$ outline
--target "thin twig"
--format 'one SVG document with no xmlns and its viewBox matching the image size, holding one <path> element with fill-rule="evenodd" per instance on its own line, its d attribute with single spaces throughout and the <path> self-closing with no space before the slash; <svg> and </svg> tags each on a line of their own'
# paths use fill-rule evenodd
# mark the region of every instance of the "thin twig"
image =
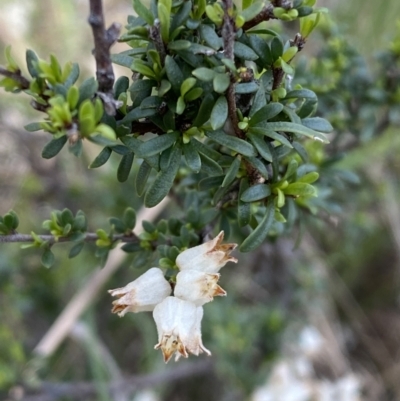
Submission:
<svg viewBox="0 0 400 401">
<path fill-rule="evenodd" d="M 102 3 L 102 0 L 90 0 L 90 14 L 88 21 L 91 26 L 93 34 L 95 47 L 93 52 L 96 62 L 96 74 L 99 85 L 99 94 L 104 103 L 106 112 L 111 115 L 115 115 L 117 107 L 118 107 L 112 93 L 114 81 L 114 74 L 110 54 L 110 47 L 117 41 L 120 31 L 120 24 L 113 23 L 106 31 L 105 26 Z"/>
<path fill-rule="evenodd" d="M 0 235 L 0 243 L 24 243 L 35 242 L 35 238 L 31 235 L 27 234 L 19 234 L 15 234 L 5 235 Z M 68 242 L 75 241 L 73 238 L 66 236 L 57 237 L 53 235 L 37 235 L 37 237 L 51 245 L 58 243 L 63 243 Z M 139 240 L 137 236 L 133 234 L 128 235 L 120 234 L 116 234 L 111 237 L 112 242 L 119 241 L 126 243 L 139 242 Z M 94 242 L 100 238 L 96 233 L 86 233 L 83 241 L 88 242 Z"/>
<path fill-rule="evenodd" d="M 273 8 L 274 8 L 272 4 L 268 4 L 261 10 L 259 14 L 258 14 L 252 19 L 246 22 L 242 27 L 244 31 L 248 30 L 252 28 L 260 23 L 264 21 L 267 21 L 271 19 L 276 19 L 276 18 L 273 13 Z"/>
<path fill-rule="evenodd" d="M 69 333 L 80 316 L 90 305 L 108 280 L 120 266 L 126 257 L 126 253 L 121 250 L 118 245 L 114 250 L 110 251 L 106 265 L 101 269 L 97 270 L 93 274 L 71 300 L 41 340 L 34 350 L 36 354 L 42 357 L 50 357 Z M 162 212 L 169 202 L 169 198 L 165 198 L 162 202 L 152 209 L 142 209 L 138 214 L 136 227 L 134 231 L 134 235 L 139 235 L 142 230 L 141 222 L 144 220 L 152 221 Z"/>
<path fill-rule="evenodd" d="M 17 82 L 22 90 L 29 89 L 30 85 L 30 81 L 21 75 L 21 71 L 19 70 L 15 72 L 8 71 L 8 70 L 0 66 L 0 75 L 10 78 Z"/>
<path fill-rule="evenodd" d="M 161 384 L 180 380 L 194 376 L 203 375 L 211 371 L 213 367 L 211 360 L 205 359 L 201 361 L 182 363 L 175 367 L 170 367 L 160 372 L 152 373 L 144 375 L 137 375 L 129 377 L 106 384 L 111 400 L 114 393 L 118 390 L 130 394 L 139 389 L 152 387 Z M 81 382 L 61 383 L 43 382 L 36 390 L 34 394 L 19 398 L 19 401 L 55 401 L 66 397 L 71 400 L 85 400 L 97 395 L 97 389 L 98 383 L 90 382 Z"/>
</svg>

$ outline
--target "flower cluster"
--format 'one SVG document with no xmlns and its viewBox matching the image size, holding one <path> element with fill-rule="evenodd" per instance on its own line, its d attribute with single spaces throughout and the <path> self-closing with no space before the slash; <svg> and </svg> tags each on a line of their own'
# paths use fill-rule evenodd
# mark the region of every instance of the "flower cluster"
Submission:
<svg viewBox="0 0 400 401">
<path fill-rule="evenodd" d="M 238 262 L 235 258 L 230 256 L 230 252 L 236 248 L 237 244 L 222 244 L 224 234 L 222 230 L 216 238 L 203 244 L 186 250 L 177 256 L 176 262 L 179 272 L 176 276 L 176 284 L 174 288 L 173 296 L 171 296 L 172 288 L 160 268 L 156 267 L 151 268 L 137 279 L 124 287 L 108 291 L 111 295 L 117 297 L 113 302 L 112 312 L 122 317 L 128 312 L 153 311 L 153 317 L 157 327 L 158 341 L 154 349 L 161 349 L 166 364 L 175 353 L 175 361 L 182 356 L 187 358 L 189 353 L 197 355 L 204 352 L 211 356 L 210 351 L 203 345 L 201 335 L 201 322 L 203 315 L 203 305 L 212 301 L 215 296 L 225 296 L 227 292 L 218 285 L 219 271 L 227 262 Z"/>
</svg>

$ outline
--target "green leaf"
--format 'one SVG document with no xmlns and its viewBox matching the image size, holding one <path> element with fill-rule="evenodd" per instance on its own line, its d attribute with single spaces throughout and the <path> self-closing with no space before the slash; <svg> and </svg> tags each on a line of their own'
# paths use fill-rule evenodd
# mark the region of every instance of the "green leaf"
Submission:
<svg viewBox="0 0 400 401">
<path fill-rule="evenodd" d="M 35 52 L 29 49 L 26 52 L 26 62 L 28 70 L 30 74 L 33 78 L 38 78 L 39 76 L 39 72 L 36 67 L 37 63 L 39 60 Z"/>
<path fill-rule="evenodd" d="M 227 187 L 234 181 L 239 170 L 241 164 L 241 160 L 239 157 L 235 157 L 232 163 L 228 169 L 225 176 L 224 181 L 223 181 L 221 186 L 223 187 Z"/>
<path fill-rule="evenodd" d="M 222 170 L 221 166 L 215 161 L 209 157 L 202 153 L 200 153 L 201 162 L 202 166 L 201 168 L 203 172 L 211 176 L 214 176 L 221 175 L 223 171 Z"/>
<path fill-rule="evenodd" d="M 168 169 L 160 171 L 153 182 L 150 186 L 145 195 L 144 199 L 144 203 L 146 207 L 153 207 L 160 203 L 168 193 L 174 182 L 174 180 L 179 168 L 181 159 L 181 151 L 180 147 L 175 147 L 172 152 L 173 152 L 170 163 Z"/>
<path fill-rule="evenodd" d="M 234 53 L 236 57 L 243 59 L 247 61 L 253 61 L 258 59 L 259 57 L 254 51 L 253 49 L 240 42 L 235 41 L 234 44 Z"/>
<path fill-rule="evenodd" d="M 331 124 L 326 120 L 322 118 L 318 117 L 314 117 L 312 118 L 305 118 L 301 121 L 304 126 L 313 130 L 324 133 L 329 133 L 333 131 L 333 128 Z"/>
<path fill-rule="evenodd" d="M 208 82 L 213 80 L 217 73 L 213 70 L 208 68 L 202 67 L 201 67 L 192 71 L 192 75 L 193 75 L 198 79 L 202 81 Z"/>
<path fill-rule="evenodd" d="M 40 122 L 32 122 L 34 123 L 30 123 L 24 126 L 25 130 L 29 132 L 33 132 L 38 131 L 43 129 L 42 127 L 42 123 Z"/>
<path fill-rule="evenodd" d="M 142 196 L 145 190 L 146 184 L 150 175 L 152 168 L 148 163 L 144 160 L 140 166 L 138 172 L 136 176 L 135 183 L 136 192 L 140 198 Z"/>
<path fill-rule="evenodd" d="M 184 97 L 184 96 L 189 90 L 193 88 L 196 83 L 196 79 L 191 77 L 186 79 L 185 79 L 182 84 L 180 90 L 181 96 Z"/>
<path fill-rule="evenodd" d="M 290 148 L 293 148 L 292 144 L 289 141 L 289 140 L 282 135 L 277 133 L 278 132 L 273 131 L 268 128 L 254 127 L 249 132 L 249 133 L 260 134 L 271 138 Z"/>
<path fill-rule="evenodd" d="M 301 125 L 289 122 L 268 122 L 266 125 L 267 128 L 273 130 L 271 131 L 276 131 L 291 132 L 296 134 L 305 136 L 318 141 L 325 143 L 329 143 L 329 142 L 324 134 L 320 133 Z"/>
<path fill-rule="evenodd" d="M 282 41 L 277 37 L 278 36 L 274 37 L 271 43 L 271 52 L 272 58 L 274 62 L 280 58 L 282 56 L 284 48 Z"/>
<path fill-rule="evenodd" d="M 248 7 L 243 9 L 241 15 L 244 19 L 246 22 L 252 19 L 257 15 L 260 13 L 264 6 L 264 2 L 262 1 L 258 1 L 253 3 Z"/>
<path fill-rule="evenodd" d="M 268 145 L 265 141 L 264 136 L 259 134 L 249 132 L 247 135 L 248 137 L 259 153 L 266 161 L 271 162 L 273 161 L 272 155 L 270 149 Z"/>
<path fill-rule="evenodd" d="M 316 188 L 311 185 L 307 183 L 301 182 L 294 182 L 296 183 L 289 184 L 286 188 L 282 189 L 285 195 L 300 196 L 317 196 L 317 193 Z"/>
<path fill-rule="evenodd" d="M 179 131 L 173 131 L 175 132 L 170 132 L 156 137 L 141 143 L 137 151 L 137 156 L 141 158 L 146 158 L 158 154 L 172 146 L 176 141 L 179 137 Z"/>
<path fill-rule="evenodd" d="M 249 252 L 255 249 L 262 244 L 266 237 L 274 221 L 275 208 L 273 202 L 270 202 L 267 207 L 264 216 L 259 224 L 243 242 L 238 249 L 242 252 Z"/>
<path fill-rule="evenodd" d="M 255 157 L 245 157 L 246 160 L 256 169 L 257 169 L 261 176 L 267 180 L 269 180 L 269 174 L 267 169 L 265 165 L 262 161 Z"/>
<path fill-rule="evenodd" d="M 173 32 L 178 28 L 184 24 L 189 17 L 190 13 L 192 10 L 192 2 L 190 1 L 185 1 L 178 11 L 174 16 L 172 20 L 170 30 L 171 28 L 171 32 Z"/>
<path fill-rule="evenodd" d="M 171 56 L 167 55 L 165 61 L 165 68 L 168 79 L 170 82 L 174 91 L 177 93 L 180 93 L 180 88 L 183 82 L 184 78 L 183 74 L 177 63 L 175 61 Z"/>
<path fill-rule="evenodd" d="M 124 212 L 123 218 L 123 222 L 124 224 L 129 230 L 133 230 L 136 224 L 136 213 L 134 209 L 130 207 L 128 207 Z"/>
<path fill-rule="evenodd" d="M 258 61 L 257 59 L 257 63 L 259 63 L 264 67 L 270 66 L 273 64 L 273 60 L 270 47 L 266 41 L 257 35 L 250 35 L 249 39 L 252 47 L 255 52 L 258 55 L 259 59 Z"/>
<path fill-rule="evenodd" d="M 242 139 L 226 134 L 222 131 L 215 131 L 211 132 L 207 132 L 206 135 L 214 141 L 238 153 L 248 157 L 255 156 L 256 152 L 252 144 Z"/>
<path fill-rule="evenodd" d="M 157 76 L 156 75 L 152 68 L 151 68 L 141 60 L 137 59 L 135 59 L 132 63 L 130 68 L 134 71 L 139 73 L 147 77 L 151 78 L 155 78 Z"/>
<path fill-rule="evenodd" d="M 185 157 L 186 163 L 191 170 L 197 173 L 200 171 L 201 167 L 201 159 L 199 154 L 193 145 L 191 141 L 188 143 L 183 145 L 183 152 Z"/>
<path fill-rule="evenodd" d="M 130 56 L 125 54 L 112 54 L 110 55 L 111 61 L 115 64 L 116 64 L 120 65 L 124 67 L 130 68 L 132 64 L 133 60 L 134 59 Z"/>
<path fill-rule="evenodd" d="M 272 102 L 264 106 L 255 113 L 253 115 L 250 120 L 249 124 L 250 128 L 255 126 L 259 123 L 270 119 L 274 117 L 280 113 L 283 110 L 284 106 L 280 103 L 276 102 Z"/>
<path fill-rule="evenodd" d="M 146 21 L 148 25 L 153 26 L 154 21 L 154 17 L 150 10 L 145 6 L 142 4 L 140 0 L 133 0 L 133 7 L 137 14 L 139 16 L 145 21 Z"/>
<path fill-rule="evenodd" d="M 245 190 L 241 196 L 240 199 L 245 202 L 253 202 L 258 201 L 264 199 L 270 195 L 271 194 L 271 190 L 269 186 L 265 184 L 259 184 L 252 186 Z"/>
<path fill-rule="evenodd" d="M 299 182 L 311 184 L 314 182 L 318 180 L 319 176 L 318 172 L 312 171 L 299 178 L 297 182 Z"/>
<path fill-rule="evenodd" d="M 84 81 L 79 88 L 79 96 L 78 107 L 84 100 L 88 99 L 91 99 L 95 94 L 98 88 L 98 84 L 93 77 Z"/>
<path fill-rule="evenodd" d="M 315 93 L 312 91 L 308 89 L 299 89 L 295 90 L 288 92 L 285 98 L 286 99 L 299 98 L 312 100 L 317 101 L 318 99 Z"/>
<path fill-rule="evenodd" d="M 224 179 L 224 175 L 219 175 L 217 176 L 207 177 L 203 179 L 199 182 L 198 187 L 199 191 L 204 191 L 217 188 L 221 185 Z"/>
<path fill-rule="evenodd" d="M 243 227 L 249 224 L 251 216 L 251 207 L 250 203 L 245 202 L 241 201 L 241 197 L 244 191 L 245 192 L 249 186 L 249 183 L 247 178 L 243 178 L 240 182 L 238 201 L 238 221 L 239 227 Z"/>
<path fill-rule="evenodd" d="M 161 82 L 160 86 L 158 90 L 158 94 L 161 98 L 162 97 L 170 90 L 172 86 L 170 82 L 168 81 L 163 79 Z"/>
<path fill-rule="evenodd" d="M 128 178 L 133 163 L 134 155 L 133 153 L 129 153 L 125 155 L 122 158 L 118 167 L 117 174 L 117 178 L 119 182 L 125 182 Z"/>
<path fill-rule="evenodd" d="M 168 43 L 169 42 L 170 20 L 171 14 L 171 10 L 166 7 L 160 0 L 157 5 L 158 9 L 158 17 L 160 21 L 160 27 L 162 39 L 164 43 Z"/>
<path fill-rule="evenodd" d="M 219 73 L 214 76 L 213 81 L 213 87 L 215 92 L 220 93 L 224 93 L 227 89 L 229 87 L 230 81 L 230 77 L 228 74 L 224 73 Z"/>
<path fill-rule="evenodd" d="M 236 94 L 243 94 L 254 93 L 258 91 L 259 87 L 257 83 L 253 81 L 254 82 L 242 83 L 236 84 L 235 89 Z"/>
<path fill-rule="evenodd" d="M 209 46 L 215 50 L 219 50 L 222 46 L 222 38 L 219 37 L 215 31 L 210 25 L 202 24 L 201 24 L 199 28 L 200 34 L 202 38 L 206 43 Z"/>
<path fill-rule="evenodd" d="M 250 110 L 249 115 L 249 117 L 253 117 L 256 112 L 266 105 L 266 101 L 265 92 L 262 83 L 254 97 L 253 103 Z"/>
<path fill-rule="evenodd" d="M 191 42 L 187 40 L 175 40 L 177 41 L 173 41 L 168 44 L 168 49 L 174 51 L 178 51 L 187 49 L 191 46 Z"/>
<path fill-rule="evenodd" d="M 119 121 L 119 124 L 124 124 L 131 123 L 131 122 L 139 120 L 139 119 L 149 117 L 154 115 L 157 114 L 157 109 L 153 109 L 147 108 L 149 109 L 143 109 L 139 107 L 136 107 L 127 114 L 126 115 L 123 119 Z"/>
<path fill-rule="evenodd" d="M 299 142 L 293 141 L 292 144 L 294 149 L 299 155 L 303 161 L 304 163 L 308 163 L 309 159 L 307 151 L 305 149 Z"/>
<path fill-rule="evenodd" d="M 203 89 L 200 87 L 196 87 L 192 89 L 185 95 L 185 99 L 188 103 L 189 102 L 193 101 L 199 98 L 203 93 Z"/>
<path fill-rule="evenodd" d="M 158 83 L 154 80 L 137 80 L 137 81 L 133 83 L 129 89 L 130 94 L 132 102 L 132 107 L 135 108 L 139 106 L 143 100 L 151 95 L 152 90 L 157 84 Z"/>
<path fill-rule="evenodd" d="M 57 155 L 61 150 L 67 141 L 67 137 L 68 136 L 64 135 L 62 137 L 55 139 L 51 140 L 50 142 L 45 145 L 42 151 L 42 157 L 46 159 L 49 159 Z"/>
<path fill-rule="evenodd" d="M 53 266 L 55 259 L 54 255 L 48 246 L 43 253 L 41 258 L 41 262 L 44 267 L 49 268 Z"/>
<path fill-rule="evenodd" d="M 225 123 L 227 119 L 228 115 L 228 104 L 226 99 L 224 96 L 220 96 L 213 107 L 211 114 L 210 119 L 211 126 L 213 130 L 216 130 L 222 127 Z"/>
<path fill-rule="evenodd" d="M 83 242 L 79 242 L 72 247 L 69 252 L 68 258 L 71 259 L 79 255 L 83 248 L 85 243 Z"/>
<path fill-rule="evenodd" d="M 207 94 L 202 101 L 202 102 L 200 106 L 199 111 L 193 122 L 193 126 L 197 127 L 201 127 L 204 123 L 208 121 L 211 115 L 212 110 L 214 106 L 214 99 L 212 95 L 211 94 Z"/>
</svg>

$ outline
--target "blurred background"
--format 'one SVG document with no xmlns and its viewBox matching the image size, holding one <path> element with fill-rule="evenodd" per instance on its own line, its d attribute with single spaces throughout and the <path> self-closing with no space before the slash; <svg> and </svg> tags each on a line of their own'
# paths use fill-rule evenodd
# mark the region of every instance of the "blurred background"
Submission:
<svg viewBox="0 0 400 401">
<path fill-rule="evenodd" d="M 310 401 L 400 400 L 400 215 L 399 204 L 400 140 L 397 126 L 400 115 L 393 106 L 387 119 L 388 108 L 378 95 L 357 115 L 351 112 L 352 95 L 347 92 L 354 70 L 346 69 L 333 81 L 334 65 L 319 66 L 318 60 L 333 59 L 329 53 L 335 45 L 323 32 L 308 41 L 306 51 L 317 58 L 310 66 L 319 81 L 299 72 L 299 80 L 310 82 L 316 92 L 321 91 L 321 112 L 343 133 L 340 145 L 346 153 L 336 166 L 350 172 L 344 177 L 348 184 L 335 193 L 335 207 L 318 218 L 310 216 L 302 228 L 294 231 L 291 236 L 275 240 L 251 255 L 239 255 L 239 264 L 223 268 L 222 284 L 230 296 L 207 304 L 202 328 L 204 345 L 214 353 L 211 358 L 201 357 L 164 365 L 160 352 L 155 351 L 156 331 L 151 314 L 128 314 L 123 320 L 110 313 L 111 300 L 106 290 L 124 285 L 146 270 L 139 262 L 127 257 L 99 281 L 98 262 L 90 245 L 75 259 L 68 259 L 68 247 L 55 246 L 56 264 L 50 271 L 41 266 L 39 251 L 21 250 L 19 244 L 0 244 L 0 399 L 48 401 L 54 400 L 181 401 L 191 400 Z M 28 97 L 11 95 L 1 91 L 0 103 L 0 216 L 13 208 L 21 218 L 20 232 L 39 231 L 40 224 L 56 209 L 84 210 L 92 227 L 108 227 L 108 216 L 120 216 L 127 206 L 140 207 L 131 182 L 120 183 L 114 178 L 118 158 L 100 169 L 86 169 L 100 149 L 87 147 L 80 160 L 65 152 L 50 161 L 40 157 L 42 147 L 49 140 L 45 134 L 25 132 L 23 125 L 38 120 L 38 113 L 30 108 Z M 93 76 L 92 37 L 87 21 L 88 1 L 35 0 L 0 0 L 0 51 L 12 43 L 12 53 L 19 65 L 24 65 L 25 49 L 32 48 L 45 60 L 53 52 L 62 63 L 72 60 L 80 63 L 82 77 Z M 318 4 L 328 7 L 340 33 L 344 54 L 357 64 L 357 73 L 365 79 L 353 93 L 360 100 L 367 89 L 372 95 L 382 89 L 378 82 L 389 61 L 375 58 L 399 32 L 396 17 L 400 15 L 400 3 L 396 0 L 381 2 L 370 0 L 321 0 Z M 132 13 L 130 0 L 105 0 L 107 22 L 125 23 L 127 14 Z M 60 315 L 69 322 L 71 330 L 59 325 L 47 333 Z M 379 124 L 368 123 L 371 112 L 377 117 Z M 167 206 L 160 213 L 170 214 L 173 206 Z M 116 45 L 113 52 L 125 50 L 124 45 Z M 331 74 L 318 76 L 318 68 Z M 116 74 L 130 74 L 121 67 Z"/>
</svg>

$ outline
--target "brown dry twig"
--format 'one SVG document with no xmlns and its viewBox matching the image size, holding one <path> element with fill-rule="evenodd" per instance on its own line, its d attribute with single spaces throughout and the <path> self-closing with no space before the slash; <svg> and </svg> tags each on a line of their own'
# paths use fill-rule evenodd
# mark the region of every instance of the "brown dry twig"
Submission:
<svg viewBox="0 0 400 401">
<path fill-rule="evenodd" d="M 98 94 L 104 103 L 105 111 L 110 115 L 115 115 L 119 102 L 114 99 L 113 94 L 114 74 L 110 54 L 110 47 L 117 41 L 120 31 L 120 24 L 114 23 L 106 30 L 103 13 L 102 0 L 90 0 L 90 14 L 88 21 L 91 26 L 93 34 L 95 46 L 93 52 L 96 62 L 96 75 L 99 85 L 99 90 Z"/>
</svg>

